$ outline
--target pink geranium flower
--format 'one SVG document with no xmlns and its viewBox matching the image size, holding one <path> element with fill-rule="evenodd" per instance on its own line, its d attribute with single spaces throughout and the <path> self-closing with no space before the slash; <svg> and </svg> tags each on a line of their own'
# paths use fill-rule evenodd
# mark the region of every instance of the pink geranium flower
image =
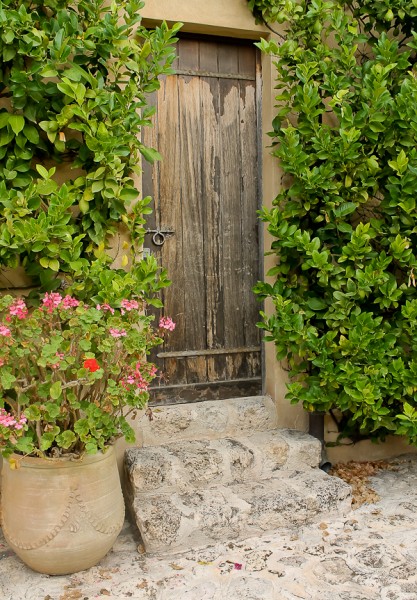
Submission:
<svg viewBox="0 0 417 600">
<path fill-rule="evenodd" d="M 42 300 L 43 305 L 48 309 L 48 313 L 52 313 L 54 309 L 58 307 L 62 301 L 62 297 L 59 293 L 55 293 L 51 292 L 53 293 L 45 293 L 44 297 Z"/>
<path fill-rule="evenodd" d="M 9 310 L 10 315 L 17 316 L 17 318 L 22 320 L 22 319 L 26 318 L 27 314 L 28 314 L 28 310 L 25 303 L 23 299 L 17 299 L 13 302 L 14 303 L 10 305 Z"/>
<path fill-rule="evenodd" d="M 99 304 L 96 305 L 96 309 L 100 311 L 108 311 L 112 313 L 110 314 L 114 314 L 115 310 L 107 303 L 105 303 L 101 305 Z"/>
<path fill-rule="evenodd" d="M 20 418 L 16 418 L 12 415 L 7 412 L 4 408 L 0 408 L 0 426 L 7 427 L 11 429 L 21 430 L 28 420 L 26 418 L 23 414 Z"/>
<path fill-rule="evenodd" d="M 129 311 L 140 308 L 139 307 L 139 303 L 135 300 L 131 300 L 124 299 L 121 301 L 121 305 L 124 310 Z"/>
<path fill-rule="evenodd" d="M 64 297 L 62 301 L 62 304 L 64 308 L 74 308 L 78 306 L 79 305 L 79 301 L 76 299 L 68 295 Z"/>
<path fill-rule="evenodd" d="M 161 317 L 159 321 L 159 328 L 167 330 L 172 331 L 174 330 L 176 325 L 170 317 Z"/>
<path fill-rule="evenodd" d="M 127 334 L 126 330 L 124 329 L 110 328 L 109 331 L 110 335 L 115 338 L 118 338 L 126 336 Z"/>
<path fill-rule="evenodd" d="M 9 328 L 3 325 L 0 325 L 0 335 L 5 337 L 9 337 L 11 336 L 11 332 Z"/>
</svg>

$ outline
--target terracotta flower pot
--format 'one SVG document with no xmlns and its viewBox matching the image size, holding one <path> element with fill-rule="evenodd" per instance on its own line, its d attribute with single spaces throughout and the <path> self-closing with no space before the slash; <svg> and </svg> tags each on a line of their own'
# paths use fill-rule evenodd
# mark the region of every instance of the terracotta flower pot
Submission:
<svg viewBox="0 0 417 600">
<path fill-rule="evenodd" d="M 6 541 L 21 559 L 34 570 L 43 573 L 58 575 L 73 573 L 93 566 L 110 550 L 122 527 L 124 519 L 124 504 L 114 450 L 110 447 L 106 452 L 84 457 L 80 460 L 52 459 L 18 457 L 20 468 L 11 469 L 8 460 L 3 460 L 1 506 L 1 524 Z"/>
</svg>

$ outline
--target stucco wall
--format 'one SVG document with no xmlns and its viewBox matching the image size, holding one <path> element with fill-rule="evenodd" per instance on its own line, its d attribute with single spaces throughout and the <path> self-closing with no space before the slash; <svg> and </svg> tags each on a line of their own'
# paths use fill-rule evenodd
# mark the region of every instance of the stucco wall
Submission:
<svg viewBox="0 0 417 600">
<path fill-rule="evenodd" d="M 256 25 L 248 6 L 247 0 L 145 0 L 145 6 L 142 13 L 144 19 L 148 24 L 157 23 L 163 19 L 169 22 L 184 22 L 183 31 L 220 35 L 243 38 L 249 38 L 258 37 L 268 31 L 265 27 Z"/>
</svg>

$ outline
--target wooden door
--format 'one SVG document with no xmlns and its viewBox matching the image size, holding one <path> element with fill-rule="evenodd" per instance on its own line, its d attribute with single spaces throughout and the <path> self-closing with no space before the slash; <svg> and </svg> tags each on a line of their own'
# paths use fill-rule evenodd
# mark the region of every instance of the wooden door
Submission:
<svg viewBox="0 0 417 600">
<path fill-rule="evenodd" d="M 260 191 L 259 187 L 259 73 L 257 51 L 252 44 L 202 39 L 180 39 L 175 75 L 164 78 L 156 96 L 157 112 L 154 128 L 148 130 L 145 142 L 159 150 L 164 159 L 153 167 L 144 167 L 143 192 L 154 197 L 154 214 L 148 223 L 149 231 L 145 245 L 168 271 L 172 286 L 163 292 L 164 314 L 173 318 L 177 327 L 152 357 L 163 374 L 152 394 L 153 402 L 168 403 L 253 395 L 262 392 L 260 334 L 257 326 L 259 307 L 251 288 L 260 277 L 259 225 L 257 215 Z M 156 234 L 159 230 L 172 233 Z"/>
</svg>

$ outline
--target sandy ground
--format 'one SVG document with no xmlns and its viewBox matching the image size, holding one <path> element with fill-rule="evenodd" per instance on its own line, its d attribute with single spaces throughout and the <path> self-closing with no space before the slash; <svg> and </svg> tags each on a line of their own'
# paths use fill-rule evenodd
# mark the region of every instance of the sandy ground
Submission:
<svg viewBox="0 0 417 600">
<path fill-rule="evenodd" d="M 409 456 L 393 461 L 391 470 L 382 470 L 369 481 L 376 494 L 369 494 L 377 502 L 363 505 L 343 519 L 323 518 L 322 522 L 292 531 L 236 542 L 223 543 L 206 549 L 168 557 L 147 556 L 134 529 L 127 521 L 112 551 L 94 568 L 74 575 L 50 577 L 32 572 L 9 550 L 0 534 L 0 600 L 83 600 L 104 599 L 175 600 L 417 600 L 417 456 Z"/>
</svg>

